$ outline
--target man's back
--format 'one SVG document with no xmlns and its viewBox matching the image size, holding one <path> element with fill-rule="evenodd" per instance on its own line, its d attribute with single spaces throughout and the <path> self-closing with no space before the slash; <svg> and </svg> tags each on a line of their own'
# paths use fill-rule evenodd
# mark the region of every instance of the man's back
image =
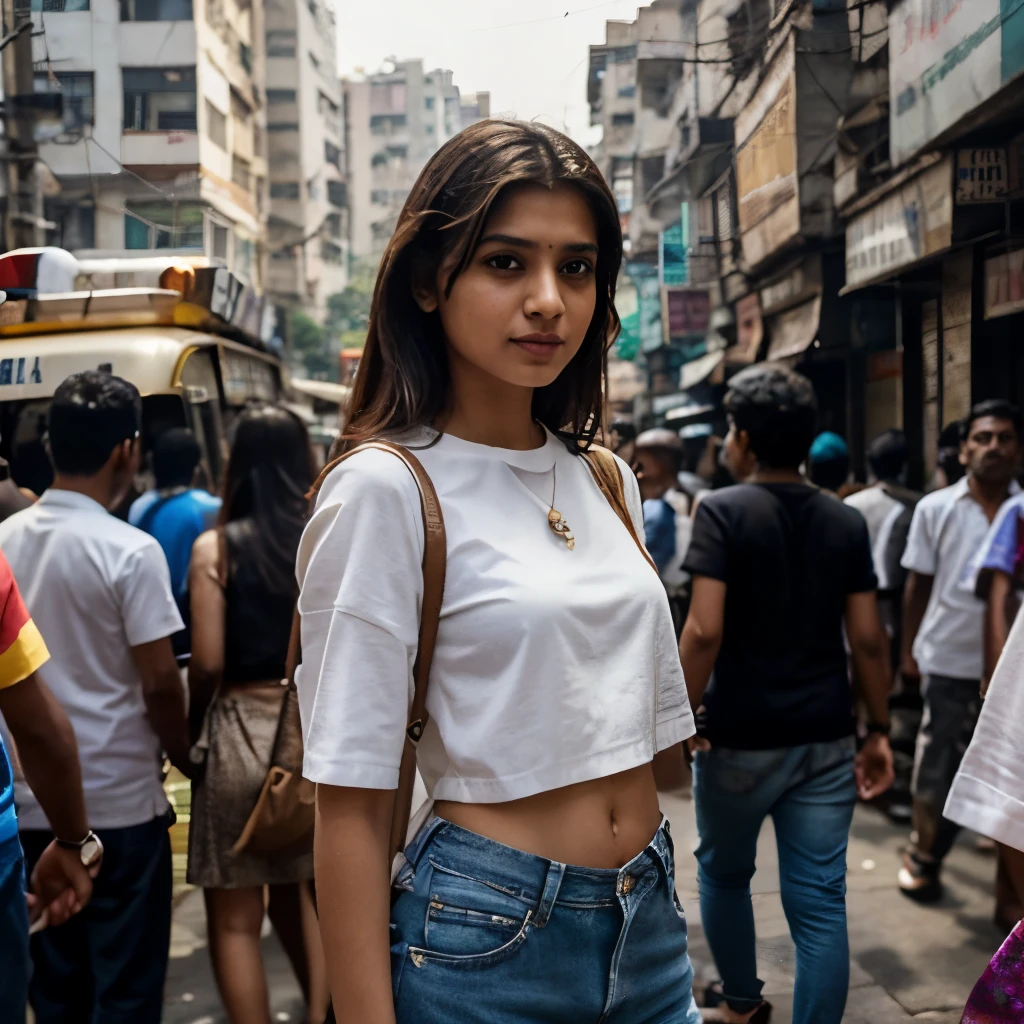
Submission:
<svg viewBox="0 0 1024 1024">
<path fill-rule="evenodd" d="M 128 522 L 155 538 L 164 552 L 170 570 L 172 589 L 177 597 L 185 591 L 193 544 L 200 534 L 214 527 L 221 505 L 220 499 L 197 487 L 168 492 L 150 491 L 136 499 L 129 512 Z"/>
<path fill-rule="evenodd" d="M 875 589 L 868 535 L 863 518 L 833 497 L 805 484 L 743 484 L 706 495 L 697 512 L 686 567 L 690 572 L 726 583 L 724 633 L 712 681 L 704 697 L 708 715 L 707 734 L 712 743 L 742 749 L 772 748 L 840 738 L 851 731 L 850 696 L 841 628 L 848 595 Z"/>
<path fill-rule="evenodd" d="M 96 501 L 76 492 L 51 489 L 33 506 L 0 524 L 0 545 L 9 560 L 26 603 L 50 649 L 51 659 L 41 674 L 71 719 L 78 743 L 89 819 L 96 828 L 121 828 L 150 820 L 167 809 L 160 780 L 160 744 L 146 716 L 141 684 L 131 648 L 167 637 L 182 627 L 170 589 L 167 565 L 155 540 L 109 515 Z M 46 828 L 46 820 L 31 794 L 19 793 L 22 828 Z"/>
</svg>

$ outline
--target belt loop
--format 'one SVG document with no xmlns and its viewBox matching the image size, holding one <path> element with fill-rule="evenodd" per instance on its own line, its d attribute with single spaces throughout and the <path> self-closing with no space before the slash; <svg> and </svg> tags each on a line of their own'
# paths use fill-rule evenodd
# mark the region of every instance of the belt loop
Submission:
<svg viewBox="0 0 1024 1024">
<path fill-rule="evenodd" d="M 415 870 L 423 853 L 434 837 L 448 823 L 444 818 L 436 817 L 423 825 L 405 852 L 406 860 Z"/>
<path fill-rule="evenodd" d="M 567 865 L 554 861 L 550 861 L 541 898 L 532 919 L 532 923 L 538 928 L 542 928 L 547 924 L 552 910 L 556 902 L 565 871 Z"/>
</svg>

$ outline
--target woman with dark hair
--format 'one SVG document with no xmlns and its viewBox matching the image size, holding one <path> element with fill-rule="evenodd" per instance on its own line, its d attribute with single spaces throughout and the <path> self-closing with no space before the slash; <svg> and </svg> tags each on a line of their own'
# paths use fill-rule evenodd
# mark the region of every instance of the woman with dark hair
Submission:
<svg viewBox="0 0 1024 1024">
<path fill-rule="evenodd" d="M 327 475 L 298 554 L 303 657 L 297 680 L 305 731 L 305 775 L 318 784 L 315 853 L 321 929 L 337 1018 L 362 1024 L 606 1020 L 630 1024 L 697 1024 L 684 916 L 675 896 L 672 839 L 659 807 L 651 760 L 694 733 L 665 590 L 633 534 L 644 535 L 640 494 L 628 466 L 614 461 L 630 512 L 629 525 L 618 517 L 582 457 L 601 428 L 605 355 L 619 328 L 613 300 L 623 247 L 614 197 L 585 151 L 544 124 L 491 120 L 464 130 L 431 158 L 410 195 L 382 261 L 344 442 L 383 437 L 405 445 L 419 458 L 437 491 L 447 533 L 447 570 L 418 762 L 434 811 L 405 850 L 392 891 L 388 873 L 388 840 L 413 681 L 423 592 L 424 529 L 418 489 L 400 460 L 384 450 L 361 450 Z"/>
<path fill-rule="evenodd" d="M 222 999 L 232 1024 L 269 1024 L 271 1019 L 267 984 L 260 952 L 260 933 L 265 909 L 265 887 L 269 887 L 268 913 L 290 958 L 310 1006 L 309 1021 L 319 1024 L 326 1011 L 327 995 L 310 885 L 313 875 L 312 841 L 269 858 L 247 850 L 232 852 L 259 795 L 267 770 L 280 712 L 291 626 L 297 593 L 294 572 L 295 555 L 307 516 L 306 494 L 315 476 L 308 432 L 296 415 L 277 407 L 248 409 L 238 420 L 226 472 L 219 527 L 201 534 L 194 544 L 189 580 L 192 621 L 192 655 L 189 669 L 190 715 L 196 733 L 201 722 L 207 763 L 202 779 L 193 785 L 187 880 L 205 890 L 211 960 Z"/>
</svg>

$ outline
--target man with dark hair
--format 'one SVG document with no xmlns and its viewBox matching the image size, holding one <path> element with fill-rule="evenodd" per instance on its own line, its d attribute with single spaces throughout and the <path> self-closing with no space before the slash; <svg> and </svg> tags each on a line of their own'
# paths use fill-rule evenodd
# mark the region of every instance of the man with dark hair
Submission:
<svg viewBox="0 0 1024 1024">
<path fill-rule="evenodd" d="M 906 572 L 901 563 L 906 546 L 913 510 L 921 495 L 906 488 L 906 474 L 909 458 L 909 448 L 903 431 L 893 429 L 884 432 L 872 441 L 867 452 L 869 486 L 845 499 L 847 504 L 857 509 L 864 517 L 868 527 L 875 572 L 878 579 L 878 604 L 883 625 L 889 637 L 894 671 L 898 669 L 901 646 L 902 604 Z M 902 679 L 890 702 L 894 732 L 892 740 L 897 782 L 887 796 L 887 811 L 894 820 L 905 822 L 910 819 L 910 783 L 914 753 L 914 745 L 920 721 L 921 702 L 917 679 Z"/>
<path fill-rule="evenodd" d="M 932 489 L 938 489 L 955 484 L 964 476 L 964 468 L 960 462 L 961 431 L 962 421 L 954 420 L 941 431 L 938 439 L 937 462 L 932 482 Z"/>
<path fill-rule="evenodd" d="M 0 546 L 9 560 L 28 607 L 50 648 L 45 680 L 71 721 L 78 745 L 87 813 L 105 849 L 103 870 L 95 881 L 93 899 L 81 914 L 59 928 L 47 929 L 32 938 L 33 975 L 29 997 L 39 1024 L 100 1020 L 159 1021 L 170 935 L 171 859 L 168 828 L 174 818 L 162 787 L 162 749 L 183 772 L 190 774 L 185 695 L 169 638 L 183 626 L 171 590 L 167 564 L 157 542 L 107 512 L 122 500 L 138 467 L 141 400 L 135 386 L 107 373 L 91 371 L 72 375 L 56 389 L 49 416 L 49 444 L 55 471 L 53 486 L 31 507 L 0 523 Z M 36 794 L 26 787 L 18 787 L 19 827 L 29 873 L 53 838 Z"/>
<path fill-rule="evenodd" d="M 693 577 L 692 601 L 680 646 L 691 705 L 700 709 L 694 787 L 700 844 L 697 852 L 702 921 L 722 979 L 722 997 L 735 1021 L 746 1021 L 760 1008 L 762 983 L 757 977 L 750 880 L 754 873 L 757 837 L 769 814 L 776 825 L 783 901 L 798 955 L 793 1024 L 840 1024 L 846 1000 L 849 966 L 845 900 L 846 847 L 857 794 L 869 799 L 885 791 L 892 781 L 887 698 L 891 675 L 886 638 L 879 622 L 869 538 L 863 516 L 808 483 L 800 472 L 814 435 L 817 409 L 811 382 L 782 366 L 764 363 L 734 376 L 724 403 L 730 421 L 725 452 L 735 475 L 746 482 L 706 495 L 697 511 L 685 566 Z M 844 624 L 868 719 L 869 740 L 856 755 L 851 689 L 843 640 Z"/>
<path fill-rule="evenodd" d="M 200 446 L 190 430 L 183 428 L 170 428 L 158 438 L 153 448 L 152 465 L 156 487 L 136 499 L 129 510 L 128 522 L 157 539 L 168 561 L 173 592 L 180 601 L 184 600 L 192 547 L 198 536 L 214 526 L 221 506 L 220 500 L 194 484 L 201 457 Z"/>
<path fill-rule="evenodd" d="M 1020 463 L 1022 429 L 1020 411 L 1008 402 L 993 400 L 976 405 L 961 425 L 960 462 L 967 474 L 954 485 L 927 494 L 915 508 L 902 564 L 908 571 L 904 601 L 902 666 L 904 677 L 923 677 L 924 714 L 917 740 L 912 788 L 915 842 L 907 852 L 899 876 L 900 890 L 918 901 L 936 901 L 942 896 L 941 867 L 960 829 L 942 814 L 950 788 L 979 716 L 984 644 L 984 607 L 964 581 L 973 581 L 976 557 L 1006 498 L 1020 490 L 1015 479 Z"/>
<path fill-rule="evenodd" d="M 812 483 L 832 493 L 837 495 L 850 478 L 850 460 L 848 448 L 842 437 L 832 431 L 826 431 L 814 438 L 810 448 L 808 460 L 808 475 Z"/>
</svg>

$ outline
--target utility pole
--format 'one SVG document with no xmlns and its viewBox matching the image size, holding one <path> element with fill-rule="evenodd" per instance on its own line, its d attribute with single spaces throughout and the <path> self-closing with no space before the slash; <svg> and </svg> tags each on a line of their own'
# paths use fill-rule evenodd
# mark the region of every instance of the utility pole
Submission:
<svg viewBox="0 0 1024 1024">
<path fill-rule="evenodd" d="M 0 42 L 2 48 L 7 185 L 6 247 L 10 249 L 43 245 L 45 241 L 41 183 L 37 171 L 38 150 L 35 137 L 34 78 L 33 74 L 31 9 L 28 0 L 2 0 L 4 37 Z"/>
</svg>

